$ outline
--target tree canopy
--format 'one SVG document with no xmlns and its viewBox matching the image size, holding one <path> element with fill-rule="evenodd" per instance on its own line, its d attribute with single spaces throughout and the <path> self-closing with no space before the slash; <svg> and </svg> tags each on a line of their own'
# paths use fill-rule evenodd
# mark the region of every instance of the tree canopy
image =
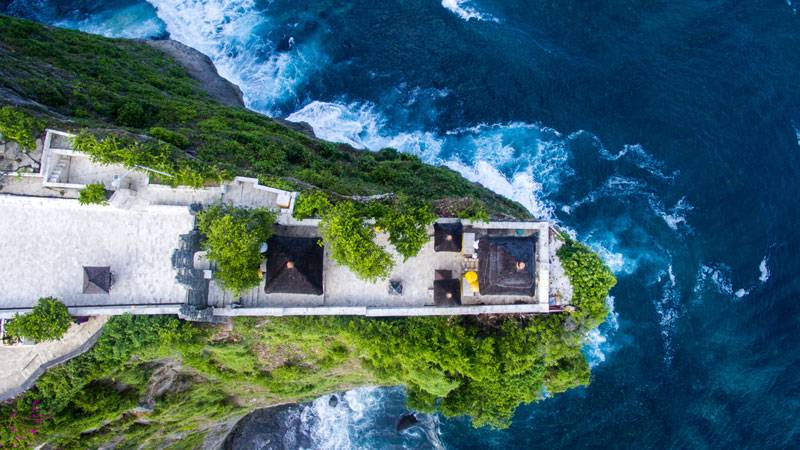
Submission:
<svg viewBox="0 0 800 450">
<path fill-rule="evenodd" d="M 233 291 L 238 295 L 259 284 L 260 278 L 258 272 L 262 257 L 260 250 L 262 243 L 266 242 L 273 233 L 273 225 L 278 214 L 274 211 L 262 208 L 254 209 L 238 208 L 221 203 L 209 206 L 207 210 L 198 215 L 197 223 L 199 231 L 204 235 L 203 245 L 209 259 L 217 265 L 216 277 L 225 289 Z"/>
<path fill-rule="evenodd" d="M 66 306 L 58 299 L 51 297 L 40 298 L 30 313 L 20 316 L 18 313 L 5 328 L 7 333 L 12 336 L 20 338 L 25 337 L 38 342 L 59 340 L 70 327 L 72 319 Z"/>
</svg>

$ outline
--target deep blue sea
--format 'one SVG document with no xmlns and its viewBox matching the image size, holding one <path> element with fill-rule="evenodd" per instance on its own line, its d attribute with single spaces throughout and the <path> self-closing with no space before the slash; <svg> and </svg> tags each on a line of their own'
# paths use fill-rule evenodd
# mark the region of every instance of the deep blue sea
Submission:
<svg viewBox="0 0 800 450">
<path fill-rule="evenodd" d="M 335 410 L 322 398 L 304 411 L 304 432 L 318 448 L 445 448 L 449 449 L 596 448 L 800 448 L 800 129 L 800 3 L 796 0 L 605 0 L 235 0 L 0 0 L 0 12 L 108 36 L 173 38 L 210 55 L 222 75 L 241 86 L 250 109 L 310 123 L 320 137 L 371 149 L 393 146 L 432 163 L 446 165 L 554 221 L 601 252 L 620 280 L 608 300 L 613 312 L 600 331 L 587 339 L 586 354 L 593 367 L 592 384 L 519 409 L 509 430 L 472 429 L 466 419 L 423 416 L 420 424 L 398 435 L 393 428 L 406 406 L 401 388 L 366 388 L 348 392 Z"/>
</svg>

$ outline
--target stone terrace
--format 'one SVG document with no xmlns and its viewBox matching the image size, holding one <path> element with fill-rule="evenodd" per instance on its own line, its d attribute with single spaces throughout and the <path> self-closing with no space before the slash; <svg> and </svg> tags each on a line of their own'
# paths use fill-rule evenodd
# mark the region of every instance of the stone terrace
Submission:
<svg viewBox="0 0 800 450">
<path fill-rule="evenodd" d="M 129 312 L 148 314 L 176 314 L 187 301 L 187 287 L 176 281 L 176 274 L 189 274 L 209 285 L 207 302 L 191 302 L 194 307 L 208 306 L 214 315 L 352 315 L 385 316 L 500 313 L 546 313 L 550 311 L 550 266 L 559 262 L 551 255 L 552 233 L 548 222 L 498 222 L 473 224 L 462 220 L 466 242 L 483 234 L 498 235 L 537 236 L 535 261 L 536 286 L 534 296 L 471 294 L 467 285 L 460 306 L 434 307 L 433 294 L 434 270 L 446 269 L 458 280 L 467 271 L 476 271 L 478 260 L 457 252 L 434 252 L 432 239 L 415 257 L 405 261 L 388 246 L 397 263 L 389 279 L 403 283 L 403 295 L 389 295 L 387 280 L 371 284 L 360 280 L 346 267 L 334 263 L 326 247 L 323 258 L 323 295 L 265 294 L 264 283 L 239 298 L 221 289 L 213 279 L 213 269 L 200 252 L 188 254 L 188 265 L 176 269 L 173 252 L 181 246 L 181 236 L 192 231 L 195 222 L 188 206 L 223 201 L 246 207 L 266 207 L 278 209 L 277 235 L 318 237 L 318 220 L 296 221 L 290 216 L 297 194 L 262 186 L 255 179 L 237 177 L 231 182 L 199 189 L 154 184 L 144 170 L 131 172 L 119 165 L 97 165 L 84 154 L 70 150 L 68 134 L 49 129 L 43 143 L 27 156 L 32 162 L 24 172 L 0 179 L 0 261 L 4 272 L 0 279 L 0 317 L 9 317 L 15 312 L 28 310 L 40 296 L 57 296 L 66 302 L 74 315 L 118 314 Z M 82 294 L 82 266 L 110 266 L 116 281 L 109 294 Z M 82 185 L 100 182 L 113 192 L 109 206 L 81 205 L 75 200 Z M 386 234 L 378 233 L 378 244 L 388 245 Z M 0 165 L 0 170 L 16 170 Z"/>
</svg>

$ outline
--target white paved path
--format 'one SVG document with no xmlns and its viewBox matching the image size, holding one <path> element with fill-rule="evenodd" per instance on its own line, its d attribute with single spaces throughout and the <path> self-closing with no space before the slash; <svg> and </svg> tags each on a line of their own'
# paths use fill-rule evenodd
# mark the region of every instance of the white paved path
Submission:
<svg viewBox="0 0 800 450">
<path fill-rule="evenodd" d="M 77 350 L 88 340 L 99 331 L 106 322 L 109 316 L 96 316 L 90 318 L 87 322 L 79 325 L 73 324 L 61 340 L 53 342 L 45 342 L 33 345 L 0 346 L 0 393 L 4 394 L 20 386 L 33 375 L 42 364 L 57 359 Z"/>
<path fill-rule="evenodd" d="M 176 272 L 172 269 L 171 258 L 173 251 L 179 244 L 179 235 L 190 231 L 194 220 L 186 207 L 152 206 L 144 210 L 122 210 L 109 206 L 81 205 L 75 200 L 10 196 L 0 195 L 0 305 L 0 309 L 33 307 L 39 297 L 52 296 L 59 298 L 68 306 L 183 303 L 186 297 L 186 289 L 175 281 Z M 116 280 L 109 294 L 82 294 L 83 266 L 110 266 Z"/>
</svg>

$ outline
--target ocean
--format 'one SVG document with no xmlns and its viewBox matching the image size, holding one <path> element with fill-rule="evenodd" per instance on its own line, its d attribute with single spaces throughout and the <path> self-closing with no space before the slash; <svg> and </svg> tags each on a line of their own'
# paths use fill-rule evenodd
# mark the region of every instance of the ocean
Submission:
<svg viewBox="0 0 800 450">
<path fill-rule="evenodd" d="M 334 410 L 323 397 L 303 409 L 301 430 L 311 448 L 445 448 L 450 449 L 597 448 L 800 448 L 800 257 L 800 59 L 800 4 L 795 0 L 610 0 L 601 2 L 498 0 L 17 0 L 0 2 L 0 12 L 108 36 L 176 39 L 209 55 L 223 76 L 241 86 L 249 109 L 311 124 L 319 137 L 374 150 L 390 146 L 451 168 L 551 220 L 599 251 L 618 277 L 618 285 L 609 293 L 610 319 L 586 341 L 585 353 L 593 368 L 592 384 L 519 408 L 507 430 L 473 429 L 466 419 L 421 414 L 421 423 L 399 434 L 393 428 L 405 408 L 402 388 L 363 388 L 347 392 Z"/>
</svg>

